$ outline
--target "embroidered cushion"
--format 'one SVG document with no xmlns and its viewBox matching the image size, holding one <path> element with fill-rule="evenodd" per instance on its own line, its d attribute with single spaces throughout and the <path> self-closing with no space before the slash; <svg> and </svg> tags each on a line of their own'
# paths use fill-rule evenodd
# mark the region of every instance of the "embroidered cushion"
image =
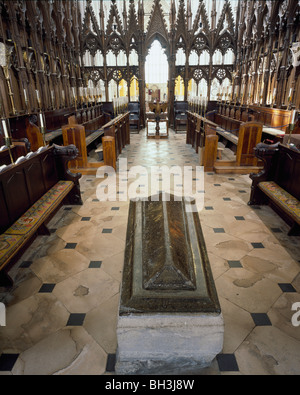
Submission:
<svg viewBox="0 0 300 395">
<path fill-rule="evenodd" d="M 5 232 L 5 234 L 16 235 L 22 235 L 27 236 L 31 233 L 35 232 L 48 215 L 58 206 L 70 191 L 73 188 L 74 184 L 72 181 L 60 181 L 54 186 L 27 211 Z"/>
<path fill-rule="evenodd" d="M 21 245 L 23 241 L 24 237 L 20 235 L 13 235 L 4 234 L 0 235 L 0 269 L 3 264 L 9 259 L 14 252 L 16 252 Z"/>
<path fill-rule="evenodd" d="M 287 192 L 273 181 L 268 181 L 259 183 L 259 188 L 268 196 L 273 200 L 282 208 L 291 215 L 296 222 L 300 224 L 300 204 L 299 200 Z"/>
</svg>

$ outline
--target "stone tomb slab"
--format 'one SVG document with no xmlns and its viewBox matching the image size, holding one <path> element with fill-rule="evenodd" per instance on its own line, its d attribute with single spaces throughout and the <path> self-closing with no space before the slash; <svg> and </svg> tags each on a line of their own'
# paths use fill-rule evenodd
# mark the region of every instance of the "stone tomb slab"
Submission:
<svg viewBox="0 0 300 395">
<path fill-rule="evenodd" d="M 130 202 L 123 276 L 117 330 L 118 347 L 117 351 L 116 374 L 175 374 L 192 372 L 210 365 L 215 356 L 223 350 L 224 323 L 203 236 L 198 213 L 189 211 L 190 205 L 172 195 L 164 202 L 161 194 L 144 201 Z"/>
</svg>

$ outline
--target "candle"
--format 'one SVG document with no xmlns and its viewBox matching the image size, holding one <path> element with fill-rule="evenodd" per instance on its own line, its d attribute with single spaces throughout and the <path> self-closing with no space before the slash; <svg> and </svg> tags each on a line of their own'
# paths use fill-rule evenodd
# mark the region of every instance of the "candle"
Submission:
<svg viewBox="0 0 300 395">
<path fill-rule="evenodd" d="M 2 126 L 5 138 L 5 139 L 9 139 L 8 130 L 7 131 L 6 121 L 4 120 L 2 120 Z"/>
<path fill-rule="evenodd" d="M 295 120 L 296 110 L 293 110 L 292 113 L 292 117 L 291 124 L 294 125 L 295 124 Z"/>
<path fill-rule="evenodd" d="M 40 120 L 41 129 L 42 128 L 44 128 L 43 117 L 42 113 L 39 114 Z"/>
<path fill-rule="evenodd" d="M 24 90 L 24 98 L 26 102 L 27 100 L 27 94 L 25 88 Z"/>
<path fill-rule="evenodd" d="M 37 99 L 39 106 L 40 104 L 40 99 L 39 92 L 40 91 L 36 90 Z"/>
</svg>

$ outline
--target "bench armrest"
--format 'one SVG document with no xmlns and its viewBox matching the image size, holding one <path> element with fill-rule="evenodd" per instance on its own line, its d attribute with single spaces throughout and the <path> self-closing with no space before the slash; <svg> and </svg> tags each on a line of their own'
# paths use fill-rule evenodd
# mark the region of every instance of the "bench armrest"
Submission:
<svg viewBox="0 0 300 395">
<path fill-rule="evenodd" d="M 82 176 L 81 173 L 73 173 L 69 170 L 68 165 L 69 161 L 76 159 L 79 153 L 78 149 L 75 145 L 59 146 L 54 144 L 53 154 L 55 158 L 59 179 L 63 180 L 72 181 L 75 185 L 74 189 L 73 198 L 73 204 L 82 204 L 81 194 L 80 189 L 79 180 Z"/>
<path fill-rule="evenodd" d="M 264 169 L 259 173 L 256 176 L 260 178 L 264 178 L 264 180 L 260 179 L 260 181 L 264 181 L 271 176 L 272 165 L 274 161 L 274 157 L 278 151 L 278 149 L 279 143 L 273 144 L 271 145 L 263 143 L 259 143 L 254 149 L 254 153 L 256 157 L 262 160 L 264 164 Z M 251 174 L 249 178 L 253 179 L 254 175 Z"/>
<path fill-rule="evenodd" d="M 254 153 L 257 158 L 263 161 L 264 167 L 259 173 L 255 174 L 256 173 L 251 173 L 249 177 L 252 179 L 252 183 L 251 190 L 250 200 L 248 204 L 251 205 L 255 204 L 259 200 L 258 197 L 259 193 L 258 188 L 258 184 L 261 182 L 272 180 L 274 179 L 274 174 L 276 167 L 274 164 L 276 162 L 276 158 L 279 151 L 279 143 L 274 144 L 270 145 L 263 143 L 259 143 L 254 149 Z"/>
</svg>

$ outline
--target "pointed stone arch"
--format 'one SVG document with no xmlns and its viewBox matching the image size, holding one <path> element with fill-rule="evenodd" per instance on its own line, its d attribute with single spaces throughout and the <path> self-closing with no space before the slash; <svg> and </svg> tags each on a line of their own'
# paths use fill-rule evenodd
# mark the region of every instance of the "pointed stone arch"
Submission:
<svg viewBox="0 0 300 395">
<path fill-rule="evenodd" d="M 205 5 L 202 1 L 200 1 L 196 16 L 194 21 L 193 30 L 193 34 L 195 34 L 198 30 L 200 22 L 200 20 L 203 25 L 202 28 L 203 28 L 203 32 L 208 35 L 209 33 L 210 28 L 206 10 Z"/>
<path fill-rule="evenodd" d="M 111 1 L 111 6 L 108 21 L 107 20 L 106 36 L 108 37 L 113 33 L 117 33 L 122 36 L 124 35 L 123 27 L 121 19 L 117 5 L 115 0 Z"/>
<path fill-rule="evenodd" d="M 227 18 L 228 26 L 228 32 L 232 35 L 234 35 L 235 27 L 233 15 L 231 5 L 228 0 L 226 0 L 225 4 L 224 4 L 222 12 L 220 17 L 219 20 L 216 31 L 217 36 L 221 33 L 224 26 L 225 21 Z"/>
<path fill-rule="evenodd" d="M 146 49 L 147 54 L 152 44 L 156 40 L 158 40 L 163 48 L 164 48 L 168 57 L 170 53 L 170 46 L 169 42 L 167 25 L 163 15 L 163 11 L 161 5 L 160 0 L 154 0 L 153 9 L 152 7 L 151 16 L 147 27 L 145 43 Z"/>
</svg>

